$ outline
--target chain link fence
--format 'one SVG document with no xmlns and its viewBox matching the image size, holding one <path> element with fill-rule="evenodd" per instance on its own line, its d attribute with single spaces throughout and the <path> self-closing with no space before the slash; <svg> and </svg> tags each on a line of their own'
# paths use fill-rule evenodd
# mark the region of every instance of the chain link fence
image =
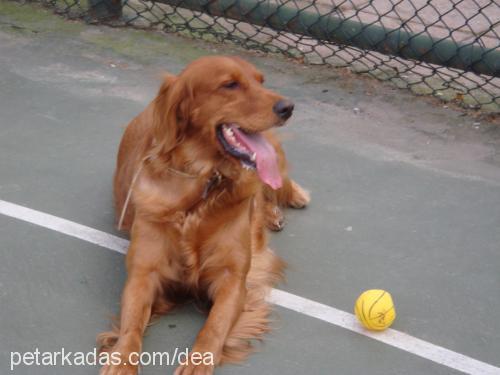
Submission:
<svg viewBox="0 0 500 375">
<path fill-rule="evenodd" d="M 46 5 L 71 18 L 82 18 L 91 22 L 102 22 L 114 26 L 131 26 L 179 33 L 213 42 L 231 42 L 250 49 L 282 54 L 308 64 L 326 64 L 337 67 L 348 67 L 352 72 L 363 73 L 411 90 L 418 95 L 433 95 L 447 102 L 454 102 L 462 107 L 496 113 L 500 112 L 500 2 L 496 0 L 159 0 L 155 1 L 129 0 L 40 0 Z"/>
</svg>

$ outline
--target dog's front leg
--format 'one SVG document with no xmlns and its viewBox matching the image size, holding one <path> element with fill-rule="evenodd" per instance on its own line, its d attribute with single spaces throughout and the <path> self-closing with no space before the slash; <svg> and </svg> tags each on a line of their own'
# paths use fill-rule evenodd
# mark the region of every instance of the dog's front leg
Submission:
<svg viewBox="0 0 500 375">
<path fill-rule="evenodd" d="M 136 375 L 138 368 L 138 361 L 142 346 L 142 337 L 151 315 L 151 310 L 161 286 L 159 268 L 162 263 L 162 254 L 164 254 L 164 247 L 163 234 L 158 226 L 136 219 L 133 226 L 131 236 L 132 240 L 127 257 L 127 269 L 128 275 L 125 287 L 122 295 L 120 325 L 119 335 L 115 344 L 108 350 L 111 354 L 109 363 L 102 368 L 101 375 Z"/>
<path fill-rule="evenodd" d="M 220 359 L 225 341 L 232 327 L 242 311 L 244 305 L 246 293 L 245 281 L 245 275 L 227 274 L 215 293 L 213 300 L 213 304 L 206 322 L 204 326 L 197 336 L 196 340 L 191 352 L 192 356 L 187 365 L 178 367 L 174 375 L 209 375 L 213 373 L 215 367 Z M 194 355 L 198 356 L 196 361 Z"/>
</svg>

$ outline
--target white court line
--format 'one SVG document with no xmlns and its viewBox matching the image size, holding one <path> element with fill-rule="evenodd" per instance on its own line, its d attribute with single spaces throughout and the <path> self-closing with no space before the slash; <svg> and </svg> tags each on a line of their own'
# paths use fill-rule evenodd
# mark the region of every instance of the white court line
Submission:
<svg viewBox="0 0 500 375">
<path fill-rule="evenodd" d="M 364 329 L 358 324 L 354 315 L 338 309 L 277 289 L 273 289 L 268 299 L 272 303 L 308 316 L 316 318 L 329 323 L 363 335 L 421 357 L 456 370 L 469 374 L 480 375 L 500 375 L 500 368 L 433 344 L 393 329 L 388 329 L 382 332 L 372 332 Z M 61 218 L 5 201 L 0 200 L 0 214 L 51 229 L 58 232 L 125 254 L 129 242 L 116 236 Z"/>
<path fill-rule="evenodd" d="M 129 243 L 129 241 L 118 237 L 89 227 L 61 218 L 5 201 L 0 200 L 0 214 L 8 216 L 47 228 L 103 247 L 125 254 Z"/>
</svg>

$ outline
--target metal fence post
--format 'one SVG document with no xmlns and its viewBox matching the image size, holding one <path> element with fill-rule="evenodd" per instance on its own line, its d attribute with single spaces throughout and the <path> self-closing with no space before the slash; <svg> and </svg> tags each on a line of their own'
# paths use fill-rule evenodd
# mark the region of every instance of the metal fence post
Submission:
<svg viewBox="0 0 500 375">
<path fill-rule="evenodd" d="M 89 0 L 90 9 L 90 14 L 92 18 L 99 20 L 116 20 L 121 18 L 122 14 L 122 4 L 121 0 Z"/>
</svg>

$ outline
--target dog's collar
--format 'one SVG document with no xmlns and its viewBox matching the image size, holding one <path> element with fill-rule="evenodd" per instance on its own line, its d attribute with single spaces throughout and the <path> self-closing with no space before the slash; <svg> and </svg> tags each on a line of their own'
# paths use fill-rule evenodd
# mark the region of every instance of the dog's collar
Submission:
<svg viewBox="0 0 500 375">
<path fill-rule="evenodd" d="M 215 169 L 213 175 L 209 178 L 206 184 L 202 194 L 202 200 L 206 200 L 210 192 L 218 186 L 219 186 L 222 181 L 223 177 L 219 171 Z"/>
<path fill-rule="evenodd" d="M 137 180 L 143 168 L 145 163 L 150 160 L 154 159 L 153 155 L 149 155 L 142 159 L 138 168 L 134 175 L 125 200 L 120 217 L 118 225 L 118 230 L 121 230 L 126 211 L 128 207 L 131 196 L 132 191 Z M 223 177 L 221 173 L 216 169 L 215 169 L 213 173 L 206 183 L 201 196 L 201 200 L 206 200 L 211 192 L 218 186 L 222 183 Z M 171 173 L 179 176 L 192 179 L 199 178 L 201 177 L 199 175 L 195 175 L 182 171 L 167 166 L 167 170 Z"/>
</svg>

